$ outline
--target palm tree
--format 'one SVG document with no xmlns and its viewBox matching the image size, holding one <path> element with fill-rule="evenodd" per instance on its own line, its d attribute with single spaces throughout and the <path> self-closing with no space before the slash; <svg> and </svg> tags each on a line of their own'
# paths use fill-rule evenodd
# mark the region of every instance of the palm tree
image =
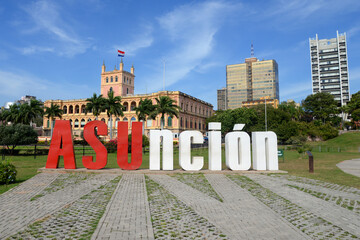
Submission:
<svg viewBox="0 0 360 240">
<path fill-rule="evenodd" d="M 178 105 L 174 104 L 175 102 L 176 101 L 167 96 L 159 96 L 161 97 L 155 99 L 157 103 L 154 107 L 154 111 L 150 114 L 150 117 L 154 119 L 160 114 L 161 114 L 161 129 L 163 129 L 164 125 L 165 118 L 165 114 L 169 115 L 171 118 L 175 116 L 178 117 L 180 108 Z"/>
<path fill-rule="evenodd" d="M 89 113 L 87 112 L 92 112 L 95 117 L 95 120 L 98 120 L 97 119 L 100 114 L 104 109 L 104 103 L 105 99 L 103 98 L 101 94 L 98 97 L 96 93 L 94 93 L 92 97 L 86 99 L 87 103 L 85 109 L 85 114 Z"/>
<path fill-rule="evenodd" d="M 143 100 L 141 99 L 139 103 L 139 106 L 134 108 L 135 111 L 138 118 L 138 120 L 143 122 L 143 134 L 144 132 L 144 121 L 146 121 L 147 117 L 148 116 L 154 111 L 155 107 L 152 103 L 152 100 L 147 98 Z"/>
<path fill-rule="evenodd" d="M 110 124 L 110 141 L 112 138 L 112 132 L 113 128 L 112 123 L 112 115 L 114 115 L 116 117 L 125 115 L 123 113 L 123 106 L 121 103 L 121 97 L 119 96 L 114 96 L 114 92 L 113 91 L 109 91 L 108 94 L 108 98 L 105 98 L 104 103 L 104 108 L 106 111 L 109 118 Z"/>
<path fill-rule="evenodd" d="M 33 121 L 38 117 L 42 117 L 44 113 L 42 106 L 42 104 L 40 101 L 32 99 L 29 104 L 27 103 L 21 104 L 20 106 L 19 113 L 20 117 L 19 121 L 24 124 L 30 124 L 31 127 Z"/>
<path fill-rule="evenodd" d="M 52 102 L 50 107 L 45 107 L 45 113 L 46 117 L 50 120 L 51 132 L 51 136 L 52 138 L 53 130 L 53 118 L 59 117 L 61 119 L 63 112 L 59 105 L 54 105 Z"/>
<path fill-rule="evenodd" d="M 18 104 L 12 104 L 11 106 L 10 104 L 9 111 L 8 109 L 6 114 L 5 112 L 5 121 L 8 122 L 12 122 L 10 123 L 15 124 L 20 123 L 20 108 Z"/>
</svg>

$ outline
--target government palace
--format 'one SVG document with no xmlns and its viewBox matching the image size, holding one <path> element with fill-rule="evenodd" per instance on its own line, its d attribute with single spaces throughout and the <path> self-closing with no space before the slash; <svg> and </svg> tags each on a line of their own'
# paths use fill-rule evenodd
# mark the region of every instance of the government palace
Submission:
<svg viewBox="0 0 360 240">
<path fill-rule="evenodd" d="M 131 132 L 131 122 L 138 121 L 134 108 L 138 106 L 141 99 L 151 99 L 154 105 L 158 97 L 163 96 L 167 96 L 174 100 L 177 105 L 181 107 L 178 118 L 175 117 L 165 116 L 165 121 L 164 128 L 172 131 L 174 139 L 177 139 L 180 132 L 187 130 L 198 130 L 205 134 L 206 130 L 206 119 L 212 115 L 213 111 L 213 107 L 211 104 L 186 94 L 179 91 L 161 91 L 149 94 L 140 94 L 134 95 L 135 78 L 134 71 L 134 66 L 131 67 L 130 72 L 124 70 L 124 65 L 122 60 L 118 68 L 107 72 L 105 64 L 102 65 L 101 78 L 101 94 L 106 98 L 109 91 L 113 91 L 115 96 L 120 96 L 122 105 L 124 106 L 123 110 L 124 116 L 120 117 L 113 117 L 113 126 L 110 125 L 110 120 L 105 111 L 98 116 L 98 119 L 105 122 L 108 126 L 108 131 L 113 128 L 113 136 L 116 137 L 117 121 L 128 121 L 129 132 Z M 86 123 L 96 119 L 92 113 L 85 113 L 86 99 L 76 99 L 74 100 L 47 100 L 44 104 L 45 107 L 50 107 L 52 103 L 59 106 L 63 111 L 62 120 L 70 120 L 74 138 L 80 138 L 84 127 Z M 155 120 L 147 119 L 144 124 L 144 134 L 149 136 L 149 130 L 154 129 L 160 129 L 160 116 L 157 116 Z M 45 138 L 50 136 L 50 120 L 44 116 L 43 122 Z"/>
</svg>

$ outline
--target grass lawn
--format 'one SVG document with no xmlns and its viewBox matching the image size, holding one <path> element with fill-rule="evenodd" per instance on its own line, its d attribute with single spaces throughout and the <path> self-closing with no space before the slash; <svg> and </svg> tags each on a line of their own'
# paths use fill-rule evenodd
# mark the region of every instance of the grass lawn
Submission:
<svg viewBox="0 0 360 240">
<path fill-rule="evenodd" d="M 360 152 L 357 150 L 360 146 L 360 133 L 347 133 L 325 142 L 315 143 L 309 143 L 313 146 L 314 164 L 315 173 L 310 174 L 308 171 L 308 157 L 304 154 L 300 154 L 294 150 L 284 150 L 285 162 L 283 163 L 281 157 L 279 160 L 279 168 L 288 172 L 292 175 L 306 177 L 349 186 L 355 187 L 360 189 L 360 178 L 345 173 L 336 167 L 336 164 L 344 160 L 360 158 Z M 37 169 L 45 166 L 47 157 L 46 155 L 39 156 L 35 159 L 32 155 L 26 156 L 20 155 L 18 156 L 7 157 L 16 167 L 18 172 L 17 179 L 17 183 L 6 186 L 0 186 L 0 194 L 37 174 Z M 192 149 L 192 156 L 204 156 L 204 165 L 203 169 L 208 169 L 208 149 Z M 118 168 L 116 160 L 116 153 L 109 153 L 106 168 Z M 82 147 L 76 149 L 76 162 L 78 168 L 82 168 Z M 143 155 L 143 162 L 140 169 L 149 169 L 149 154 L 148 152 Z M 174 169 L 180 169 L 178 162 L 179 156 L 178 149 L 174 148 Z M 318 146 L 327 146 L 332 148 L 334 152 L 318 152 Z M 223 169 L 225 169 L 225 155 L 223 150 Z M 87 155 L 94 155 L 92 150 L 87 150 Z M 61 158 L 59 166 L 63 168 L 63 162 Z M 336 152 L 339 147 L 342 152 Z"/>
</svg>

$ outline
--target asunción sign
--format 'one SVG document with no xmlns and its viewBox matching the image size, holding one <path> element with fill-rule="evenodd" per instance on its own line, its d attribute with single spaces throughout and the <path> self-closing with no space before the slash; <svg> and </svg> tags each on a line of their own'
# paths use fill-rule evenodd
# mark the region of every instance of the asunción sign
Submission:
<svg viewBox="0 0 360 240">
<path fill-rule="evenodd" d="M 46 165 L 46 168 L 58 168 L 59 160 L 60 156 L 63 156 L 65 169 L 76 169 L 76 165 L 70 121 L 66 120 L 56 120 Z M 128 162 L 128 122 L 118 122 L 117 135 L 117 163 L 120 168 L 126 170 L 136 170 L 142 165 L 142 122 L 132 122 L 131 163 Z M 249 170 L 251 166 L 251 158 L 250 137 L 248 133 L 241 131 L 245 124 L 235 124 L 233 132 L 227 133 L 225 137 L 225 148 L 226 166 L 231 170 Z M 254 170 L 278 170 L 277 137 L 275 133 L 270 131 L 264 132 L 252 132 L 252 161 Z M 173 156 L 173 138 L 171 130 L 150 130 L 150 137 L 149 170 L 173 170 L 174 161 Z M 107 136 L 108 132 L 107 125 L 101 121 L 95 120 L 86 124 L 84 128 L 84 139 L 94 150 L 96 154 L 96 160 L 91 156 L 82 156 L 82 162 L 85 168 L 90 169 L 102 169 L 107 165 L 108 154 L 105 147 L 96 136 L 95 128 L 98 136 Z M 204 164 L 204 160 L 202 156 L 191 156 L 191 144 L 201 144 L 204 140 L 202 133 L 196 130 L 182 131 L 179 136 L 179 164 L 184 171 L 197 171 L 202 169 Z M 209 124 L 209 146 L 208 150 L 209 170 L 222 170 L 221 147 L 221 123 L 213 122 Z M 162 144 L 162 169 L 161 166 L 161 142 Z"/>
</svg>

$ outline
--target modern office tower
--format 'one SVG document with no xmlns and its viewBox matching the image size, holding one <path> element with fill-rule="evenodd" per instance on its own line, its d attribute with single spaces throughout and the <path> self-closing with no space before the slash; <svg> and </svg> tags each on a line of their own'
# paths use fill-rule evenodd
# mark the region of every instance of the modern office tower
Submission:
<svg viewBox="0 0 360 240">
<path fill-rule="evenodd" d="M 244 101 L 245 102 L 254 101 L 266 98 L 267 99 L 275 99 L 279 100 L 279 89 L 278 70 L 278 66 L 275 60 L 267 60 L 259 61 L 256 57 L 245 58 L 245 63 L 230 65 L 226 65 L 227 93 L 227 109 L 233 109 L 242 107 Z"/>
<path fill-rule="evenodd" d="M 217 91 L 217 110 L 226 110 L 226 89 L 225 87 L 221 89 L 218 89 Z"/>
<path fill-rule="evenodd" d="M 349 84 L 348 71 L 347 48 L 346 37 L 346 33 L 339 34 L 337 30 L 337 37 L 330 39 L 318 39 L 318 35 L 316 33 L 316 38 L 309 38 L 312 75 L 312 93 L 325 92 L 332 94 L 340 106 L 346 105 L 350 98 L 349 90 L 350 90 Z"/>
</svg>

